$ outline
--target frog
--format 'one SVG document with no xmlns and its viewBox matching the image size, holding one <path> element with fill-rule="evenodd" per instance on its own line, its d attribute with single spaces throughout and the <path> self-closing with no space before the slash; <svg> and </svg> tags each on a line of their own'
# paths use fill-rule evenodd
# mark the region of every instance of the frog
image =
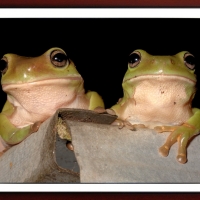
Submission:
<svg viewBox="0 0 200 200">
<path fill-rule="evenodd" d="M 1 155 L 10 148 L 26 139 L 30 134 L 37 132 L 41 124 L 50 117 L 60 108 L 71 108 L 93 110 L 98 112 L 99 110 L 104 109 L 104 103 L 102 97 L 97 92 L 93 91 L 85 92 L 84 85 L 84 81 L 82 77 L 79 73 L 73 61 L 69 57 L 64 50 L 58 47 L 51 48 L 41 55 L 36 57 L 26 57 L 11 53 L 5 54 L 2 58 L 0 63 L 2 76 L 1 81 L 2 89 L 7 95 L 7 99 L 0 114 L 0 155 Z"/>
<path fill-rule="evenodd" d="M 159 148 L 159 153 L 163 156 L 168 156 L 171 146 L 177 142 L 178 144 L 178 153 L 176 158 L 179 163 L 183 164 L 187 162 L 187 147 L 190 140 L 200 133 L 200 108 L 192 108 L 192 101 L 195 95 L 197 78 L 195 72 L 195 57 L 189 51 L 182 51 L 172 56 L 158 55 L 152 55 L 141 49 L 139 49 L 132 52 L 128 57 L 128 68 L 125 74 L 122 82 L 123 96 L 117 103 L 107 110 L 108 113 L 117 115 L 118 117 L 112 125 L 117 125 L 121 128 L 126 127 L 131 130 L 135 130 L 143 128 L 147 128 L 152 129 L 158 133 L 169 132 L 166 142 Z"/>
</svg>

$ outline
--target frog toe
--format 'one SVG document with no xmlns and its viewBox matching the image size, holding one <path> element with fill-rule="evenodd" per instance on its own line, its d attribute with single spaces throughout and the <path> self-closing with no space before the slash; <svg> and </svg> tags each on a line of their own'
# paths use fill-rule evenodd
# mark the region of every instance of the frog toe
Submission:
<svg viewBox="0 0 200 200">
<path fill-rule="evenodd" d="M 164 145 L 159 148 L 159 152 L 162 156 L 167 157 L 169 153 L 170 148 L 166 145 Z"/>
<path fill-rule="evenodd" d="M 39 122 L 35 122 L 31 127 L 30 132 L 32 133 L 37 132 L 39 128 L 42 123 L 43 122 L 37 121 Z"/>
<path fill-rule="evenodd" d="M 67 141 L 66 146 L 69 150 L 74 151 L 74 147 L 70 141 Z"/>
<path fill-rule="evenodd" d="M 133 125 L 129 122 L 125 120 L 117 119 L 110 125 L 113 125 L 118 126 L 119 129 L 123 129 L 121 128 L 125 127 L 130 130 L 135 131 L 135 129 L 134 125 Z"/>
<path fill-rule="evenodd" d="M 177 161 L 183 164 L 187 162 L 187 158 L 186 154 L 179 154 L 177 157 Z"/>
<path fill-rule="evenodd" d="M 136 130 L 135 125 L 133 125 L 128 121 L 124 121 L 124 126 L 128 129 L 132 131 L 135 131 Z"/>
<path fill-rule="evenodd" d="M 118 126 L 119 129 L 122 129 L 124 126 L 124 122 L 122 120 L 118 119 L 117 119 L 110 125 Z"/>
<path fill-rule="evenodd" d="M 188 142 L 190 138 L 190 136 L 189 132 L 184 132 L 186 133 L 183 133 L 179 136 L 178 141 L 178 147 L 179 145 L 178 150 L 177 161 L 183 164 L 187 162 L 187 149 L 186 151 L 188 143 Z"/>
<path fill-rule="evenodd" d="M 154 130 L 159 133 L 166 132 L 171 132 L 175 130 L 177 128 L 173 126 L 157 126 L 153 128 L 155 129 Z"/>
</svg>

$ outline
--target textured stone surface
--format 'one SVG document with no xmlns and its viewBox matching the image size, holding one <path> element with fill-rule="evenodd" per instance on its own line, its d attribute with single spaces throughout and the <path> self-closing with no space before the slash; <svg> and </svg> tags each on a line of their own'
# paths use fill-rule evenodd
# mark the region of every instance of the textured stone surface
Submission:
<svg viewBox="0 0 200 200">
<path fill-rule="evenodd" d="M 62 168 L 57 165 L 55 161 L 55 140 L 56 136 L 55 132 L 53 128 L 55 124 L 55 117 L 49 119 L 41 125 L 40 129 L 35 133 L 31 135 L 18 145 L 14 146 L 6 152 L 0 157 L 0 183 L 11 183 L 44 182 L 79 182 L 79 176 L 67 169 Z"/>
<path fill-rule="evenodd" d="M 119 129 L 116 127 L 106 125 L 88 124 L 80 122 L 75 123 L 69 121 L 68 124 L 71 130 L 71 131 L 75 154 L 80 168 L 80 181 L 83 183 L 200 183 L 200 135 L 193 139 L 188 148 L 188 162 L 185 164 L 178 163 L 176 159 L 177 149 L 177 144 L 173 145 L 168 156 L 169 157 L 163 157 L 159 154 L 158 149 L 164 142 L 169 134 L 167 133 L 158 134 L 152 130 L 146 129 L 142 129 L 138 131 L 132 131 L 125 129 Z"/>
<path fill-rule="evenodd" d="M 125 128 L 121 129 L 117 127 L 109 125 L 72 121 L 66 121 L 68 128 L 71 133 L 74 149 L 74 153 L 65 149 L 65 141 L 56 139 L 55 125 L 58 114 L 43 123 L 38 132 L 33 134 L 21 143 L 13 147 L 0 157 L 0 183 L 24 183 L 28 182 L 57 183 L 139 183 L 200 183 L 200 136 L 195 137 L 191 142 L 188 148 L 188 162 L 185 164 L 181 164 L 176 161 L 177 148 L 177 144 L 173 145 L 168 157 L 163 157 L 158 153 L 158 149 L 165 141 L 169 133 L 158 134 L 152 130 L 146 129 L 141 129 L 137 131 L 130 131 Z M 80 177 L 78 173 L 80 167 Z M 76 162 L 78 162 L 79 168 Z"/>
</svg>

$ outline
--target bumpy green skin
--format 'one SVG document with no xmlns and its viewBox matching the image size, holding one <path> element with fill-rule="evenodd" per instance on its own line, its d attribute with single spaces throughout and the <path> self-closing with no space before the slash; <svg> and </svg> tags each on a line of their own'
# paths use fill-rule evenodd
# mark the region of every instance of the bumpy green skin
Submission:
<svg viewBox="0 0 200 200">
<path fill-rule="evenodd" d="M 81 96 L 84 105 L 89 102 L 88 110 L 93 110 L 98 107 L 104 108 L 104 103 L 100 95 L 95 92 L 89 92 L 85 94 L 85 91 L 83 87 L 83 81 L 74 64 L 70 59 L 68 67 L 60 67 L 56 68 L 50 61 L 51 52 L 55 50 L 59 50 L 65 53 L 62 49 L 56 47 L 50 49 L 41 56 L 32 58 L 19 56 L 15 54 L 7 54 L 3 56 L 6 58 L 9 64 L 8 68 L 5 74 L 2 75 L 1 81 L 2 85 L 13 85 L 18 84 L 17 88 L 20 87 L 20 84 L 33 83 L 39 81 L 55 79 L 59 79 L 61 80 L 67 77 L 71 77 L 71 84 L 69 87 L 73 90 L 76 97 Z M 10 122 L 10 118 L 12 118 L 12 115 L 16 115 L 16 107 L 11 103 L 7 100 L 0 114 L 0 131 L 1 143 L 3 143 L 5 147 L 14 145 L 19 143 L 31 134 L 37 131 L 40 125 L 44 121 L 40 120 L 36 121 L 31 125 L 19 128 L 15 126 Z M 10 93 L 9 89 L 4 92 L 6 92 L 11 99 L 14 98 Z M 78 80 L 73 80 L 74 77 L 78 77 Z M 33 96 L 33 99 L 37 99 L 37 96 Z M 23 109 L 23 105 L 20 105 L 22 109 Z M 56 86 L 53 86 L 55 89 L 56 91 Z M 53 87 L 51 85 L 48 87 Z M 40 96 L 40 94 L 37 95 Z"/>
<path fill-rule="evenodd" d="M 135 50 L 140 53 L 143 59 L 136 67 L 132 68 L 128 65 L 128 69 L 124 77 L 122 85 L 123 89 L 124 95 L 119 101 L 116 105 L 112 106 L 111 108 L 115 113 L 118 117 L 119 122 L 121 120 L 125 122 L 125 118 L 123 114 L 128 107 L 127 105 L 134 101 L 129 100 L 132 98 L 138 84 L 133 85 L 129 80 L 139 76 L 152 75 L 157 75 L 161 74 L 184 77 L 189 79 L 195 83 L 196 83 L 196 77 L 193 70 L 187 68 L 183 60 L 184 54 L 185 56 L 186 51 L 181 52 L 173 56 L 153 56 L 142 50 Z M 174 143 L 178 141 L 178 153 L 177 160 L 181 163 L 185 163 L 187 160 L 187 153 L 186 151 L 189 140 L 200 132 L 200 109 L 196 108 L 192 108 L 192 115 L 186 122 L 181 125 L 177 126 L 159 126 L 153 128 L 158 132 L 163 132 L 170 131 L 171 133 L 168 138 L 164 145 L 159 149 L 160 153 L 164 156 L 168 155 L 170 148 Z M 196 90 L 193 85 L 186 84 L 185 87 L 186 94 L 192 102 Z M 164 67 L 162 67 L 162 63 L 164 63 Z"/>
</svg>

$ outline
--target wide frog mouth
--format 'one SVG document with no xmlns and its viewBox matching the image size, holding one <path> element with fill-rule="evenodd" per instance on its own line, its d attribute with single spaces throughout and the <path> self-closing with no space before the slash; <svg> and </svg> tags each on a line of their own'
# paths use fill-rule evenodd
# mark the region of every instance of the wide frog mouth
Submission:
<svg viewBox="0 0 200 200">
<path fill-rule="evenodd" d="M 136 82 L 150 79 L 166 81 L 175 80 L 189 83 L 194 85 L 196 84 L 196 80 L 193 80 L 187 77 L 178 75 L 162 74 L 147 74 L 145 75 L 136 76 L 129 78 L 125 79 L 124 78 L 123 83 L 132 82 Z"/>
<path fill-rule="evenodd" d="M 30 87 L 44 86 L 45 85 L 51 87 L 58 86 L 60 83 L 60 85 L 67 84 L 65 85 L 73 84 L 71 85 L 81 82 L 83 82 L 83 78 L 80 76 L 69 76 L 71 77 L 59 78 L 52 78 L 48 79 L 38 80 L 33 81 L 24 83 L 25 82 L 9 83 L 2 83 L 2 87 L 3 91 L 7 91 L 15 89 L 23 88 L 26 87 L 28 89 Z"/>
</svg>

